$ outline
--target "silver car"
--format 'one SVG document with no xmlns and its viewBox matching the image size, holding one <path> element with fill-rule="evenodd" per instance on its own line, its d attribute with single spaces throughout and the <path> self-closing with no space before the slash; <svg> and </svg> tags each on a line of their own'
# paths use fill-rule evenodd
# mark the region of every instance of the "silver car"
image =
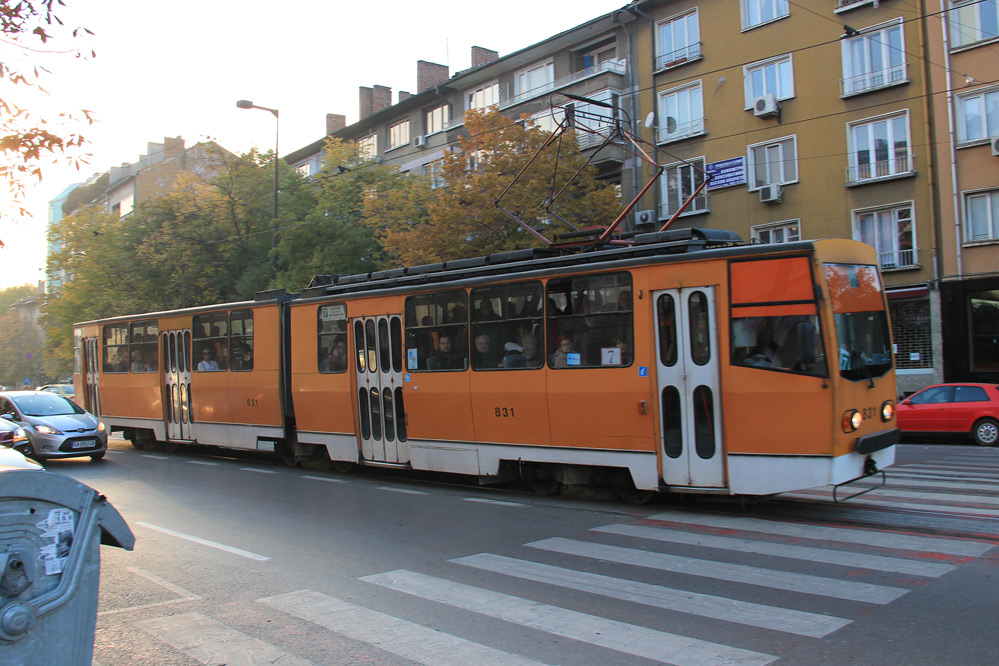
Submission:
<svg viewBox="0 0 999 666">
<path fill-rule="evenodd" d="M 29 455 L 37 460 L 87 456 L 94 460 L 103 459 L 107 449 L 107 433 L 103 423 L 68 399 L 51 393 L 32 391 L 11 391 L 0 393 L 0 417 L 23 426 L 31 445 Z"/>
</svg>

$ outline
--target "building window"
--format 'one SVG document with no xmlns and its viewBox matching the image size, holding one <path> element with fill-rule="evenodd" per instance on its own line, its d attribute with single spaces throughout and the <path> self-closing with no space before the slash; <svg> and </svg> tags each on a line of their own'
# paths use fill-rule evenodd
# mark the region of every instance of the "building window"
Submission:
<svg viewBox="0 0 999 666">
<path fill-rule="evenodd" d="M 376 158 L 378 154 L 377 137 L 376 133 L 358 140 L 357 145 L 358 156 L 362 161 L 367 160 L 372 160 Z"/>
<path fill-rule="evenodd" d="M 903 32 L 900 18 L 888 26 L 878 29 L 868 29 L 858 36 L 842 41 L 842 66 L 843 70 L 842 95 L 851 95 L 895 85 L 907 81 Z"/>
<path fill-rule="evenodd" d="M 450 119 L 449 105 L 445 104 L 432 109 L 426 112 L 426 134 L 432 134 L 443 130 Z"/>
<path fill-rule="evenodd" d="M 768 185 L 793 183 L 798 181 L 796 147 L 796 137 L 792 136 L 765 143 L 757 144 L 749 147 L 747 171 L 749 176 L 749 190 L 752 191 Z"/>
<path fill-rule="evenodd" d="M 659 113 L 661 125 L 658 129 L 657 140 L 661 143 L 677 140 L 704 133 L 704 119 L 701 82 L 699 81 L 694 84 L 660 93 L 659 98 Z"/>
<path fill-rule="evenodd" d="M 704 157 L 689 160 L 690 164 L 676 163 L 666 166 L 662 176 L 661 187 L 663 200 L 660 212 L 660 218 L 668 218 L 674 215 L 703 182 L 705 178 L 704 167 Z M 708 200 L 706 190 L 702 189 L 696 198 L 692 200 L 684 210 L 683 215 L 708 212 Z"/>
<path fill-rule="evenodd" d="M 466 94 L 466 109 L 483 109 L 498 105 L 499 101 L 499 82 L 492 82 L 492 83 L 471 91 Z"/>
<path fill-rule="evenodd" d="M 999 344 L 995 333 L 999 328 L 999 290 L 969 293 L 971 348 L 971 364 L 973 370 L 993 372 L 999 371 Z"/>
<path fill-rule="evenodd" d="M 408 119 L 390 126 L 389 131 L 389 149 L 397 148 L 409 144 L 410 140 L 410 122 Z"/>
<path fill-rule="evenodd" d="M 741 0 L 742 26 L 744 30 L 785 17 L 789 15 L 789 0 Z"/>
<path fill-rule="evenodd" d="M 999 89 L 977 91 L 973 94 L 959 96 L 957 102 L 957 119 L 958 141 L 966 142 L 999 136 Z"/>
<path fill-rule="evenodd" d="M 999 239 L 999 190 L 970 193 L 965 194 L 965 201 L 967 241 L 971 242 L 978 241 L 995 240 Z"/>
<path fill-rule="evenodd" d="M 854 239 L 867 243 L 876 249 L 880 268 L 887 269 L 916 267 L 916 246 L 915 230 L 911 204 L 892 208 L 857 212 L 854 216 Z"/>
<path fill-rule="evenodd" d="M 900 370 L 922 370 L 934 368 L 931 328 L 931 316 L 929 299 L 925 298 L 889 301 L 890 316 L 896 368 Z"/>
<path fill-rule="evenodd" d="M 554 82 L 554 64 L 549 61 L 518 72 L 515 77 L 516 87 L 515 94 L 520 98 L 532 97 L 551 89 Z"/>
<path fill-rule="evenodd" d="M 576 71 L 585 71 L 593 69 L 595 71 L 605 62 L 614 60 L 616 55 L 616 47 L 612 40 L 598 45 L 588 47 L 576 54 Z"/>
<path fill-rule="evenodd" d="M 656 69 L 663 69 L 701 58 L 701 51 L 700 47 L 698 14 L 696 10 L 688 14 L 670 19 L 659 24 L 656 63 Z"/>
<path fill-rule="evenodd" d="M 774 94 L 778 100 L 788 99 L 794 96 L 794 88 L 792 60 L 790 55 L 784 55 L 773 59 L 748 65 L 744 69 L 745 104 L 747 109 L 752 108 L 754 100 L 767 94 Z"/>
<path fill-rule="evenodd" d="M 431 161 L 424 164 L 424 175 L 429 179 L 431 190 L 446 186 L 443 173 L 443 165 L 444 161 L 442 157 L 441 159 Z"/>
<path fill-rule="evenodd" d="M 524 126 L 536 128 L 544 132 L 551 133 L 555 132 L 564 121 L 565 113 L 563 109 L 559 107 L 554 107 L 533 115 Z"/>
<path fill-rule="evenodd" d="M 602 143 L 607 135 L 613 130 L 616 121 L 618 101 L 618 93 L 608 89 L 586 96 L 591 99 L 611 104 L 613 108 L 585 103 L 575 103 L 573 107 L 574 113 L 574 123 L 576 127 L 583 128 L 578 131 L 577 136 L 580 148 L 594 147 Z"/>
<path fill-rule="evenodd" d="M 779 222 L 759 225 L 752 227 L 752 238 L 764 244 L 778 244 L 795 242 L 801 240 L 800 231 L 800 220 L 795 219 Z"/>
<path fill-rule="evenodd" d="M 968 2 L 951 2 L 952 7 L 949 12 L 951 47 L 956 48 L 999 37 L 999 0 L 972 0 Z"/>
<path fill-rule="evenodd" d="M 908 174 L 913 171 L 913 162 L 910 150 L 908 119 L 908 112 L 899 115 L 874 121 L 867 121 L 850 125 L 848 130 L 850 163 L 847 179 L 848 183 L 854 183 L 881 178 Z"/>
</svg>

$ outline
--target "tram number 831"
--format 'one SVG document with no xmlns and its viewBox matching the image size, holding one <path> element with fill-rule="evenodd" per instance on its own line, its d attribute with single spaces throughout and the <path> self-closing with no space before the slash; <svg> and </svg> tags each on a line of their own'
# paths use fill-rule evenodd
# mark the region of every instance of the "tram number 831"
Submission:
<svg viewBox="0 0 999 666">
<path fill-rule="evenodd" d="M 494 411 L 495 417 L 500 418 L 515 417 L 514 408 L 502 407 L 495 407 Z"/>
</svg>

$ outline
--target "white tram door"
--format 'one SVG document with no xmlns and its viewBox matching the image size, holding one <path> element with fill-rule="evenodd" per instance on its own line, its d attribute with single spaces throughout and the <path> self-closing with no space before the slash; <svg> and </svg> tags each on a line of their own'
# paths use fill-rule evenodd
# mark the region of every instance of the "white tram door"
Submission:
<svg viewBox="0 0 999 666">
<path fill-rule="evenodd" d="M 100 416 L 101 412 L 99 393 L 99 376 L 98 372 L 99 354 L 98 338 L 93 337 L 83 339 L 83 348 L 82 371 L 84 375 L 84 386 L 83 407 L 92 414 Z"/>
<path fill-rule="evenodd" d="M 191 330 L 176 330 L 162 333 L 165 421 L 167 436 L 169 440 L 192 440 L 190 415 L 191 415 L 190 389 L 191 375 Z"/>
<path fill-rule="evenodd" d="M 406 431 L 406 424 L 403 396 L 402 319 L 399 314 L 374 317 L 358 318 L 353 320 L 356 362 L 357 398 L 359 421 L 358 435 L 360 440 L 362 458 L 369 461 L 405 464 L 410 460 Z"/>
<path fill-rule="evenodd" d="M 695 287 L 654 292 L 657 351 L 657 378 L 660 413 L 660 452 L 664 481 L 667 485 L 706 488 L 725 488 L 725 454 L 722 440 L 717 320 L 714 287 Z"/>
</svg>

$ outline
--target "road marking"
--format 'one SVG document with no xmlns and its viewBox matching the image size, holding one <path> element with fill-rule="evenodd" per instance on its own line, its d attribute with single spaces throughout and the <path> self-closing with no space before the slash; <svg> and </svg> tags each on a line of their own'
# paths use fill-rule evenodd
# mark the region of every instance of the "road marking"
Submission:
<svg viewBox="0 0 999 666">
<path fill-rule="evenodd" d="M 384 587 L 526 627 L 674 666 L 704 666 L 708 664 L 724 664 L 730 666 L 762 666 L 777 660 L 775 656 L 641 627 L 455 582 L 404 570 L 363 577 L 362 580 Z"/>
<path fill-rule="evenodd" d="M 280 473 L 274 470 L 267 469 L 253 468 L 247 467 L 243 467 L 238 469 L 242 470 L 240 471 L 245 471 L 264 474 L 277 474 Z"/>
<path fill-rule="evenodd" d="M 226 626 L 201 613 L 188 613 L 136 622 L 135 625 L 202 664 L 214 666 L 225 664 L 233 665 L 278 664 L 282 666 L 314 666 L 313 662 L 298 658 L 271 645 Z"/>
<path fill-rule="evenodd" d="M 902 534 L 893 534 L 889 532 L 791 523 L 747 517 L 714 516 L 706 514 L 693 517 L 689 514 L 678 512 L 664 512 L 650 516 L 651 519 L 677 523 L 778 535 L 827 541 L 834 541 L 906 550 L 934 552 L 944 554 L 979 557 L 990 550 L 994 545 L 981 542 Z"/>
<path fill-rule="evenodd" d="M 266 561 L 271 558 L 264 556 L 219 543 L 183 533 L 167 528 L 138 520 L 137 524 L 162 533 L 227 552 L 258 561 Z"/>
<path fill-rule="evenodd" d="M 958 481 L 942 479 L 938 480 L 927 480 L 920 478 L 907 475 L 894 475 L 890 478 L 901 486 L 917 488 L 936 488 L 954 490 L 972 490 L 995 491 L 996 487 L 995 482 L 980 483 L 975 483 L 970 480 L 966 481 Z M 873 484 L 862 483 L 858 483 L 857 486 L 866 486 Z"/>
<path fill-rule="evenodd" d="M 417 490 L 397 487 L 387 486 L 382 486 L 377 489 L 393 492 L 415 495 L 427 495 L 430 493 L 423 491 Z"/>
<path fill-rule="evenodd" d="M 96 615 L 101 616 L 146 609 L 170 605 L 192 601 L 201 600 L 201 597 L 154 574 L 138 567 L 128 567 L 128 570 L 178 595 L 180 598 L 162 602 L 157 602 L 117 609 L 99 611 Z"/>
<path fill-rule="evenodd" d="M 955 570 L 955 566 L 942 563 L 905 560 L 906 559 L 771 542 L 764 542 L 738 538 L 708 535 L 663 528 L 617 524 L 595 528 L 593 531 L 660 541 L 742 552 L 747 552 L 837 565 L 935 578 Z"/>
<path fill-rule="evenodd" d="M 187 462 L 191 464 L 203 465 L 210 466 L 215 466 L 219 464 L 218 462 L 207 461 L 195 460 L 188 460 Z"/>
<path fill-rule="evenodd" d="M 465 497 L 463 501 L 489 504 L 493 505 L 513 507 L 523 507 L 527 505 L 521 503 L 474 497 Z"/>
<path fill-rule="evenodd" d="M 906 594 L 909 590 L 905 589 L 821 577 L 736 564 L 691 558 L 560 538 L 552 538 L 526 544 L 535 548 L 618 563 L 757 586 L 882 605 L 887 604 Z"/>
<path fill-rule="evenodd" d="M 906 501 L 876 500 L 869 496 L 850 499 L 850 504 L 925 511 L 941 513 L 974 516 L 984 516 L 995 517 L 999 516 L 999 509 L 978 508 L 973 506 L 967 505 L 929 504 Z M 821 499 L 831 500 L 831 493 L 813 493 L 802 492 L 798 493 L 782 493 L 781 497 L 812 500 Z"/>
<path fill-rule="evenodd" d="M 143 457 L 159 460 L 167 460 L 171 458 L 167 456 L 156 455 L 152 454 L 140 454 L 142 458 Z"/>
<path fill-rule="evenodd" d="M 584 572 L 491 554 L 480 554 L 451 560 L 456 563 L 515 577 L 577 590 L 663 609 L 773 630 L 814 637 L 823 637 L 849 624 L 850 620 L 819 614 L 787 609 L 664 587 L 641 582 Z"/>
<path fill-rule="evenodd" d="M 937 501 L 955 507 L 965 504 L 994 505 L 999 505 L 999 497 L 945 493 L 931 493 L 912 491 L 897 490 L 886 488 L 877 490 L 877 494 L 870 497 L 881 497 L 885 498 L 894 497 L 902 499 L 913 499 Z"/>
<path fill-rule="evenodd" d="M 312 480 L 325 482 L 330 483 L 347 483 L 347 480 L 330 477 L 322 477 L 316 476 L 306 475 L 301 478 Z"/>
<path fill-rule="evenodd" d="M 308 589 L 257 600 L 258 602 L 313 623 L 347 637 L 362 642 L 412 661 L 430 666 L 543 666 L 539 662 L 472 642 L 468 640 L 352 604 Z"/>
</svg>

